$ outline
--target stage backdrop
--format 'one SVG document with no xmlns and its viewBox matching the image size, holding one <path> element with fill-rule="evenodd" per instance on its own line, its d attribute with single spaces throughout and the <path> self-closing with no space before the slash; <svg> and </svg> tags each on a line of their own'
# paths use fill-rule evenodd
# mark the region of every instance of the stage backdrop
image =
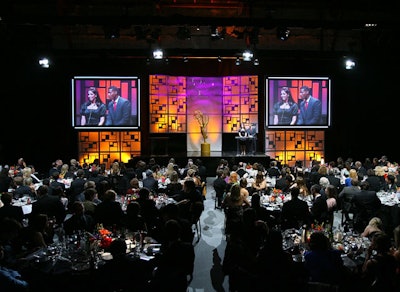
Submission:
<svg viewBox="0 0 400 292">
<path fill-rule="evenodd" d="M 173 133 L 187 133 L 187 152 L 199 151 L 203 140 L 198 122 L 194 116 L 195 111 L 199 110 L 210 119 L 207 128 L 207 142 L 211 144 L 211 151 L 223 151 L 222 138 L 222 133 L 237 133 L 241 123 L 249 122 L 258 126 L 259 117 L 258 108 L 258 76 L 245 75 L 241 76 L 207 77 L 185 76 L 151 75 L 149 79 L 150 87 L 150 134 L 168 133 L 170 138 L 173 139 Z"/>
</svg>

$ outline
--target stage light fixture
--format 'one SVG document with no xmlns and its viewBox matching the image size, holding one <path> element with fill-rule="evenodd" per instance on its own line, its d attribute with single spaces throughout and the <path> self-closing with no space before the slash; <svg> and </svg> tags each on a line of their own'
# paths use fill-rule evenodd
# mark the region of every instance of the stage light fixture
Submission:
<svg viewBox="0 0 400 292">
<path fill-rule="evenodd" d="M 243 59 L 243 61 L 251 61 L 253 57 L 253 53 L 249 50 L 245 50 L 242 55 Z"/>
<path fill-rule="evenodd" d="M 288 39 L 290 34 L 290 30 L 286 27 L 285 26 L 281 27 L 278 27 L 277 30 L 277 35 L 278 39 L 282 40 L 283 41 L 287 40 Z"/>
<path fill-rule="evenodd" d="M 235 63 L 236 66 L 239 66 L 241 63 L 239 56 L 238 58 L 237 56 Z"/>
<path fill-rule="evenodd" d="M 253 64 L 256 66 L 260 65 L 259 64 L 259 59 L 257 58 L 255 58 Z"/>
<path fill-rule="evenodd" d="M 163 59 L 163 51 L 160 49 L 155 49 L 153 52 L 153 58 L 159 60 L 159 59 Z"/>
<path fill-rule="evenodd" d="M 222 58 L 219 56 L 218 56 L 217 60 L 220 64 L 222 62 Z"/>
<path fill-rule="evenodd" d="M 354 60 L 349 58 L 348 58 L 346 59 L 345 60 L 345 69 L 348 70 L 353 70 L 355 68 L 356 64 Z"/>
<path fill-rule="evenodd" d="M 184 63 L 188 63 L 189 61 L 190 60 L 186 57 L 183 57 L 183 61 Z"/>
<path fill-rule="evenodd" d="M 41 67 L 44 68 L 49 68 L 50 64 L 50 63 L 49 59 L 45 58 L 40 58 L 38 62 Z"/>
</svg>

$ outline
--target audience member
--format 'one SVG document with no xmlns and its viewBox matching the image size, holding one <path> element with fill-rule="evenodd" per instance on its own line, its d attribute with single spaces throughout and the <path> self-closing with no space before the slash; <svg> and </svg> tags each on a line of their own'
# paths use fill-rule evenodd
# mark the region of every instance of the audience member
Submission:
<svg viewBox="0 0 400 292">
<path fill-rule="evenodd" d="M 361 190 L 358 192 L 356 192 L 352 198 L 351 203 L 354 205 L 356 212 L 353 217 L 354 221 L 354 226 L 358 231 L 362 231 L 364 227 L 368 224 L 368 221 L 375 217 L 379 215 L 381 208 L 381 202 L 377 195 L 375 191 L 369 190 L 369 184 L 367 181 L 363 181 L 360 185 Z"/>
<path fill-rule="evenodd" d="M 76 174 L 76 178 L 71 182 L 69 190 L 69 199 L 72 203 L 73 202 L 77 200 L 81 200 L 83 198 L 79 196 L 83 193 L 84 189 L 84 186 L 86 182 L 85 173 L 83 169 L 78 169 Z"/>
<path fill-rule="evenodd" d="M 340 251 L 332 248 L 328 238 L 327 238 L 323 232 L 315 232 L 310 235 L 309 250 L 304 252 L 305 267 L 309 275 L 309 280 L 313 282 L 319 282 L 337 285 L 343 284 L 342 282 L 344 278 L 345 271 L 343 262 Z"/>
<path fill-rule="evenodd" d="M 119 238 L 112 241 L 108 249 L 112 256 L 112 258 L 99 268 L 94 286 L 99 288 L 99 290 L 107 292 L 124 291 L 129 291 L 133 290 L 138 291 L 151 291 L 148 286 L 148 282 L 151 278 L 152 271 L 151 266 L 148 262 L 140 260 L 139 257 L 133 257 L 127 254 L 127 246 L 125 240 Z"/>
<path fill-rule="evenodd" d="M 0 193 L 8 192 L 10 188 L 14 187 L 13 186 L 13 180 L 11 176 L 9 174 L 9 168 L 5 167 L 3 167 L 0 171 Z"/>
<path fill-rule="evenodd" d="M 53 243 L 53 238 L 54 234 L 53 227 L 52 223 L 49 221 L 49 217 L 45 214 L 35 214 L 30 216 L 27 227 L 22 230 L 22 235 L 24 246 L 27 252 L 27 253 L 31 253 L 41 248 L 45 248 L 49 245 Z"/>
<path fill-rule="evenodd" d="M 374 235 L 379 232 L 383 232 L 383 228 L 382 221 L 379 217 L 373 217 L 368 223 L 368 224 L 363 231 L 360 236 L 363 237 L 367 237 L 371 240 Z"/>
<path fill-rule="evenodd" d="M 16 220 L 22 224 L 22 222 L 24 218 L 24 214 L 22 208 L 19 206 L 14 206 L 12 205 L 12 201 L 13 197 L 11 193 L 6 192 L 1 195 L 1 201 L 2 201 L 4 205 L 0 209 L 0 221 L 4 218 L 9 217 L 7 218 L 12 218 Z"/>
<path fill-rule="evenodd" d="M 312 184 L 310 191 L 314 198 L 313 203 L 310 209 L 311 216 L 312 220 L 317 222 L 317 223 L 321 224 L 326 221 L 328 213 L 328 209 L 326 201 L 326 196 L 321 194 L 321 189 L 320 185 L 316 184 L 314 184 L 313 186 Z"/>
<path fill-rule="evenodd" d="M 375 174 L 375 170 L 372 168 L 371 168 L 367 170 L 367 178 L 365 181 L 369 183 L 369 189 L 372 191 L 378 192 L 383 189 L 383 184 L 382 186 L 383 180 Z"/>
<path fill-rule="evenodd" d="M 13 179 L 15 189 L 13 192 L 13 197 L 16 199 L 23 198 L 21 197 L 28 196 L 32 198 L 36 197 L 36 195 L 29 186 L 24 184 L 24 178 L 21 176 L 15 176 Z"/>
<path fill-rule="evenodd" d="M 251 185 L 251 191 L 252 193 L 257 192 L 266 192 L 267 188 L 267 182 L 263 172 L 262 171 L 258 171 L 255 178 L 254 182 Z"/>
<path fill-rule="evenodd" d="M 55 218 L 58 225 L 63 223 L 66 216 L 66 212 L 65 208 L 63 204 L 58 196 L 53 196 L 49 195 L 48 191 L 49 189 L 47 185 L 43 185 L 38 188 L 37 193 L 37 201 L 32 203 L 32 211 L 28 218 L 34 215 L 39 214 L 46 214 L 50 218 Z"/>
<path fill-rule="evenodd" d="M 272 160 L 270 163 L 270 167 L 266 170 L 269 177 L 273 177 L 277 178 L 279 177 L 281 173 L 278 167 L 278 164 L 276 160 Z"/>
<path fill-rule="evenodd" d="M 128 229 L 128 231 L 133 232 L 144 231 L 145 233 L 149 233 L 148 232 L 147 226 L 145 220 L 141 214 L 141 208 L 140 204 L 136 201 L 131 201 L 127 206 L 126 213 L 123 218 L 123 226 Z"/>
<path fill-rule="evenodd" d="M 7 292 L 27 292 L 31 291 L 29 282 L 24 278 L 18 270 L 12 269 L 4 265 L 3 261 L 4 255 L 4 248 L 0 242 L 0 286 L 2 291 Z"/>
<path fill-rule="evenodd" d="M 143 184 L 143 187 L 149 189 L 153 194 L 157 194 L 158 192 L 158 180 L 155 179 L 153 173 L 154 172 L 149 169 L 144 173 L 146 173 L 146 177 L 142 180 Z"/>
<path fill-rule="evenodd" d="M 251 197 L 251 208 L 255 210 L 256 214 L 256 220 L 260 220 L 267 223 L 268 227 L 271 229 L 275 224 L 275 217 L 269 213 L 269 212 L 265 207 L 261 205 L 260 195 L 258 193 L 254 193 Z"/>
<path fill-rule="evenodd" d="M 277 230 L 270 230 L 265 245 L 260 250 L 256 258 L 256 270 L 257 280 L 252 281 L 255 287 L 251 286 L 253 291 L 266 291 L 265 283 L 268 283 L 268 291 L 289 291 L 301 289 L 301 281 L 297 280 L 302 276 L 295 267 L 292 256 L 289 252 L 283 249 L 283 242 L 282 233 Z M 276 271 L 284 271 L 284 273 L 276 273 Z M 247 286 L 250 283 L 246 283 Z"/>
<path fill-rule="evenodd" d="M 83 202 L 79 201 L 75 201 L 72 205 L 71 210 L 71 216 L 67 219 L 63 223 L 65 234 L 70 235 L 77 233 L 86 231 L 91 233 L 95 230 L 96 223 L 92 215 L 87 214 L 84 207 Z"/>
<path fill-rule="evenodd" d="M 215 208 L 221 209 L 222 207 L 222 202 L 224 198 L 224 196 L 226 192 L 227 184 L 225 180 L 225 177 L 224 172 L 222 169 L 218 169 L 216 173 L 216 178 L 213 182 L 213 186 L 215 193 L 216 198 L 215 199 Z"/>
<path fill-rule="evenodd" d="M 290 191 L 291 196 L 291 200 L 284 203 L 282 207 L 281 220 L 281 228 L 284 229 L 294 228 L 298 229 L 305 224 L 309 225 L 311 216 L 307 202 L 304 201 L 298 198 L 299 196 L 299 191 L 300 191 L 298 187 L 293 187 Z"/>
<path fill-rule="evenodd" d="M 86 214 L 93 216 L 94 216 L 96 208 L 98 204 L 97 202 L 98 200 L 98 193 L 96 189 L 97 188 L 91 187 L 86 189 L 85 189 L 83 193 L 84 195 L 84 199 L 83 203 L 85 215 Z"/>
<path fill-rule="evenodd" d="M 148 188 L 144 187 L 139 190 L 139 197 L 136 201 L 140 204 L 141 214 L 144 219 L 150 236 L 159 226 L 160 222 L 160 218 L 159 209 L 157 209 L 155 201 L 150 197 L 151 192 Z"/>
<path fill-rule="evenodd" d="M 111 230 L 121 227 L 122 224 L 123 214 L 122 208 L 120 203 L 116 201 L 117 195 L 115 191 L 110 189 L 105 192 L 102 202 L 98 204 L 95 210 L 94 217 L 96 223 L 101 223 L 106 229 Z"/>
<path fill-rule="evenodd" d="M 171 292 L 186 292 L 189 284 L 193 277 L 195 254 L 194 247 L 191 243 L 185 242 L 181 240 L 181 226 L 175 219 L 170 219 L 165 224 L 166 241 L 161 248 L 161 253 L 156 257 L 157 262 L 150 291 Z"/>
<path fill-rule="evenodd" d="M 168 197 L 174 198 L 178 196 L 182 192 L 183 188 L 183 186 L 181 182 L 179 180 L 179 175 L 177 171 L 173 170 L 172 171 L 169 176 L 169 182 L 166 186 L 166 190 L 165 190 Z"/>
<path fill-rule="evenodd" d="M 397 186 L 395 180 L 395 176 L 391 174 L 389 174 L 385 176 L 385 181 L 383 185 L 383 189 L 385 192 L 392 193 L 396 193 L 397 191 Z"/>
<path fill-rule="evenodd" d="M 350 180 L 351 184 L 350 186 L 345 186 L 342 190 L 338 195 L 339 204 L 340 204 L 343 213 L 347 221 L 351 220 L 349 213 L 356 214 L 357 210 L 353 202 L 352 201 L 355 195 L 359 193 L 360 192 L 360 188 L 358 179 L 352 179 L 351 182 Z"/>
<path fill-rule="evenodd" d="M 398 291 L 399 288 L 396 282 L 396 272 L 397 264 L 395 259 L 391 252 L 392 245 L 390 236 L 383 232 L 377 232 L 372 238 L 371 244 L 367 250 L 366 257 L 362 269 L 364 280 L 367 288 L 363 290 L 372 291 Z"/>
</svg>

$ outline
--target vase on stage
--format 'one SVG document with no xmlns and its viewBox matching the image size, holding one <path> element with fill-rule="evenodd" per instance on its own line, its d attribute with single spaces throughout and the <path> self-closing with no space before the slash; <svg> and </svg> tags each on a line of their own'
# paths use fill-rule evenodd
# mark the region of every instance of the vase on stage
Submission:
<svg viewBox="0 0 400 292">
<path fill-rule="evenodd" d="M 208 143 L 202 143 L 201 146 L 201 156 L 210 156 L 210 144 Z"/>
</svg>

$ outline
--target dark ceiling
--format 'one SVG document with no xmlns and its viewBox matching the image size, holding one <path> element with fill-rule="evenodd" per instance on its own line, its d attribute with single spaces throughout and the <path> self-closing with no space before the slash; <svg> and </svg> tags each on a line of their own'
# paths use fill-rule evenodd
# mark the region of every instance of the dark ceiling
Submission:
<svg viewBox="0 0 400 292">
<path fill-rule="evenodd" d="M 238 1 L 198 0 L 163 0 L 159 1 L 99 0 L 3 0 L 1 4 L 1 37 L 4 47 L 12 50 L 16 49 L 49 50 L 78 55 L 107 51 L 122 55 L 145 56 L 150 48 L 158 46 L 166 50 L 170 56 L 205 56 L 209 55 L 234 56 L 246 48 L 256 49 L 260 54 L 276 51 L 294 51 L 332 53 L 361 53 L 367 51 L 395 51 L 399 49 L 396 39 L 399 29 L 399 22 L 396 11 L 387 0 L 362 1 L 294 0 L 278 1 L 258 0 Z M 289 37 L 284 41 L 278 38 L 277 31 L 285 27 L 291 31 Z M 213 37 L 209 34 L 216 29 L 220 35 Z M 373 23 L 376 27 L 364 26 Z"/>
</svg>

